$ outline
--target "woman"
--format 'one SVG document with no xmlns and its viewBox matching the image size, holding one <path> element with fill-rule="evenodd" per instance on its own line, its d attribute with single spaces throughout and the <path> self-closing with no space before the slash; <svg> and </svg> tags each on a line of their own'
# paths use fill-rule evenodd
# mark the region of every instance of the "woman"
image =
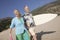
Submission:
<svg viewBox="0 0 60 40">
<path fill-rule="evenodd" d="M 32 35 L 34 40 L 37 40 L 37 37 L 35 31 L 34 32 L 35 29 L 34 24 L 35 26 L 33 18 L 32 13 L 31 14 L 29 8 L 26 4 L 26 6 L 24 6 L 24 9 L 25 13 L 24 18 L 26 21 L 27 26 L 31 35 Z"/>
<path fill-rule="evenodd" d="M 16 17 L 12 19 L 12 21 L 10 27 L 10 36 L 12 34 L 12 30 L 15 26 L 16 36 L 16 40 L 30 40 L 30 37 L 28 32 L 24 25 L 24 22 L 22 17 L 21 16 L 20 12 L 19 11 L 15 9 L 14 12 L 14 13 Z"/>
</svg>

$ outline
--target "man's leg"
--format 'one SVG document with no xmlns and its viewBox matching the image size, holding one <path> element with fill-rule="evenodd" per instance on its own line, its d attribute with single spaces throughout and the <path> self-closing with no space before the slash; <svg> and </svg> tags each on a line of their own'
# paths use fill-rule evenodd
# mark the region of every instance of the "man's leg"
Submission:
<svg viewBox="0 0 60 40">
<path fill-rule="evenodd" d="M 30 36 L 28 31 L 25 31 L 23 35 L 23 39 L 26 40 L 30 40 Z"/>
<path fill-rule="evenodd" d="M 22 34 L 18 34 L 17 36 L 16 34 L 16 40 L 23 40 Z"/>
</svg>

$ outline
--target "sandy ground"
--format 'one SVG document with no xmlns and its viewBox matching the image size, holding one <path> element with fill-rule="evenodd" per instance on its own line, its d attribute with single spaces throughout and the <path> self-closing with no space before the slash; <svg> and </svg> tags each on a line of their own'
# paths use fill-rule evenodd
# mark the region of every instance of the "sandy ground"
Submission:
<svg viewBox="0 0 60 40">
<path fill-rule="evenodd" d="M 45 23 L 46 24 L 38 25 L 35 30 L 35 31 L 37 35 L 37 39 L 40 40 L 60 40 L 60 16 L 57 16 L 57 17 L 49 22 Z M 9 30 L 10 29 L 6 30 L 0 33 L 0 40 L 9 40 Z M 14 40 L 15 40 L 15 33 L 14 35 L 15 31 L 13 29 L 13 36 Z"/>
</svg>

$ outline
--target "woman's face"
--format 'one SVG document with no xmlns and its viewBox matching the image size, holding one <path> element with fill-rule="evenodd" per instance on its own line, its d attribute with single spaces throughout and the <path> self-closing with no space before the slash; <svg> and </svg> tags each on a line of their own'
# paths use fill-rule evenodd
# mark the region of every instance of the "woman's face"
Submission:
<svg viewBox="0 0 60 40">
<path fill-rule="evenodd" d="M 29 9 L 30 8 L 26 7 L 24 9 L 25 12 L 29 13 Z"/>
<path fill-rule="evenodd" d="M 16 17 L 20 17 L 20 12 L 18 10 L 14 10 L 14 13 Z"/>
</svg>

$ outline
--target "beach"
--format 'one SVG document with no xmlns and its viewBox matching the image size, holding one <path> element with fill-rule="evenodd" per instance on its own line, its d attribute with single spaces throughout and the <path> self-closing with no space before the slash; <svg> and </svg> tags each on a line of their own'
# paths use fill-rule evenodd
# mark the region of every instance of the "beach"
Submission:
<svg viewBox="0 0 60 40">
<path fill-rule="evenodd" d="M 37 35 L 37 39 L 40 40 L 60 40 L 60 16 L 57 16 L 57 17 L 50 21 L 41 25 L 37 25 L 35 29 L 35 31 Z M 9 29 L 6 30 L 2 32 L 0 32 L 0 40 L 9 40 Z M 14 28 L 12 32 L 14 33 L 12 33 L 13 35 L 13 39 L 16 40 L 15 35 L 15 30 Z"/>
</svg>

